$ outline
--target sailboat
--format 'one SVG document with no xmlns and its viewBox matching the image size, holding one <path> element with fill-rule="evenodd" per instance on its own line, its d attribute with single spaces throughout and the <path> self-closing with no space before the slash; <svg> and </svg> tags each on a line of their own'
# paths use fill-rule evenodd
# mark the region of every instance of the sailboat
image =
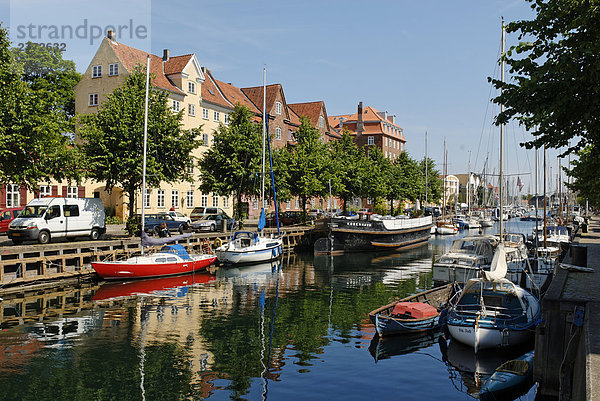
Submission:
<svg viewBox="0 0 600 401">
<path fill-rule="evenodd" d="M 265 164 L 267 135 L 268 135 L 266 127 L 267 122 L 266 103 L 266 68 L 263 72 L 263 123 L 262 128 L 263 132 L 262 155 L 261 211 L 258 225 L 257 232 L 247 231 L 238 231 L 234 232 L 229 241 L 216 249 L 215 252 L 220 262 L 231 264 L 248 264 L 265 262 L 279 258 L 282 253 L 282 247 L 283 241 L 281 236 L 275 237 L 268 237 L 264 235 L 264 229 L 266 224 L 266 220 L 264 207 L 265 175 Z M 271 175 L 276 208 L 277 210 L 277 204 L 274 181 L 271 163 Z M 279 235 L 279 224 L 277 228 Z"/>
<path fill-rule="evenodd" d="M 145 217 L 145 207 L 142 205 L 141 228 L 141 255 L 131 257 L 125 260 L 111 261 L 99 261 L 91 263 L 93 269 L 104 279 L 151 278 L 165 276 L 181 275 L 205 269 L 216 260 L 216 255 L 200 254 L 190 255 L 181 244 L 166 245 L 184 239 L 192 235 L 191 233 L 165 238 L 150 238 L 144 231 Z M 142 194 L 146 193 L 146 172 L 148 104 L 150 61 L 150 56 L 147 57 L 146 80 L 145 109 L 143 155 Z M 144 255 L 144 246 L 156 246 L 164 245 L 159 252 Z"/>
<path fill-rule="evenodd" d="M 538 299 L 526 290 L 513 283 L 505 277 L 508 269 L 507 262 L 507 252 L 505 248 L 505 235 L 503 231 L 503 219 L 499 219 L 499 236 L 500 242 L 496 248 L 491 265 L 490 271 L 483 271 L 480 278 L 472 279 L 467 282 L 456 303 L 449 309 L 447 325 L 451 336 L 458 341 L 474 347 L 476 354 L 480 349 L 510 346 L 522 344 L 532 337 L 541 315 L 541 307 Z M 504 124 L 500 124 L 500 147 L 499 158 L 500 162 L 499 209 L 499 215 L 503 216 L 503 163 L 504 141 Z M 505 26 L 502 20 L 502 54 L 504 51 Z M 504 82 L 504 60 L 502 60 L 501 69 L 501 78 Z M 509 241 L 506 246 L 510 251 L 511 246 Z M 501 113 L 504 108 L 501 103 Z"/>
<path fill-rule="evenodd" d="M 446 150 L 445 141 L 444 142 L 444 169 L 443 192 L 443 201 L 442 216 L 441 220 L 437 221 L 435 227 L 433 227 L 432 230 L 435 228 L 435 234 L 440 235 L 452 235 L 457 233 L 458 229 L 454 223 L 450 220 L 446 220 L 447 196 L 446 190 L 447 172 L 447 154 Z"/>
</svg>

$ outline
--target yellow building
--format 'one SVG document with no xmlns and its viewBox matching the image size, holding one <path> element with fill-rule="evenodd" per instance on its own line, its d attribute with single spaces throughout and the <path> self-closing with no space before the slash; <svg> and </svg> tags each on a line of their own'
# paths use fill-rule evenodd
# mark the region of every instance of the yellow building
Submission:
<svg viewBox="0 0 600 401">
<path fill-rule="evenodd" d="M 125 82 L 126 78 L 138 64 L 145 66 L 148 54 L 150 57 L 150 72 L 154 75 L 153 86 L 166 92 L 173 112 L 183 112 L 182 129 L 188 129 L 202 127 L 202 144 L 192 156 L 200 157 L 210 144 L 214 130 L 218 128 L 220 123 L 226 124 L 233 106 L 224 100 L 208 102 L 203 100 L 205 75 L 195 55 L 189 54 L 171 57 L 169 49 L 165 49 L 162 58 L 117 42 L 113 32 L 109 31 L 96 52 L 82 78 L 75 88 L 75 104 L 77 113 L 87 114 L 96 112 L 110 93 Z M 197 206 L 217 206 L 232 214 L 232 203 L 229 198 L 203 193 L 197 189 L 198 169 L 189 172 L 194 182 L 162 183 L 158 188 L 148 188 L 144 203 L 147 211 L 153 213 L 173 208 L 187 215 Z M 126 217 L 127 195 L 116 187 L 110 195 L 103 191 L 103 185 L 84 183 L 86 195 L 90 196 L 93 191 L 103 199 L 105 207 L 114 207 L 117 217 Z M 138 196 L 137 210 L 141 210 L 142 197 Z"/>
</svg>

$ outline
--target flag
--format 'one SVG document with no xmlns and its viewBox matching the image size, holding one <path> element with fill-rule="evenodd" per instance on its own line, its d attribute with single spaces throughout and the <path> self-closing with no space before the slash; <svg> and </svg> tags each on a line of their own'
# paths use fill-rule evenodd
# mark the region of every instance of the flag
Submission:
<svg viewBox="0 0 600 401">
<path fill-rule="evenodd" d="M 519 176 L 518 178 L 517 181 L 517 186 L 519 190 L 520 193 L 524 185 L 521 181 Z"/>
</svg>

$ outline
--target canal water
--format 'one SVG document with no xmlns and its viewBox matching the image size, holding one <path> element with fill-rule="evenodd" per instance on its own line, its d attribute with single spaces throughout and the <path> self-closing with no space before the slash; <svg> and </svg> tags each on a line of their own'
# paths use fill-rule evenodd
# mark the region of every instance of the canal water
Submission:
<svg viewBox="0 0 600 401">
<path fill-rule="evenodd" d="M 461 234 L 444 238 L 432 238 L 426 246 L 403 253 L 368 254 L 360 253 L 330 257 L 296 254 L 285 257 L 281 263 L 218 270 L 215 276 L 198 274 L 181 277 L 129 282 L 91 284 L 31 294 L 21 298 L 6 298 L 2 303 L 0 342 L 0 400 L 172 400 L 195 399 L 222 400 L 468 400 L 499 364 L 523 352 L 492 351 L 475 355 L 472 349 L 453 342 L 440 333 L 395 337 L 379 341 L 367 316 L 368 312 L 391 301 L 432 287 L 432 264 Z M 535 223 L 510 221 L 507 229 L 529 233 Z M 534 400 L 535 391 L 533 387 L 521 400 Z"/>
</svg>

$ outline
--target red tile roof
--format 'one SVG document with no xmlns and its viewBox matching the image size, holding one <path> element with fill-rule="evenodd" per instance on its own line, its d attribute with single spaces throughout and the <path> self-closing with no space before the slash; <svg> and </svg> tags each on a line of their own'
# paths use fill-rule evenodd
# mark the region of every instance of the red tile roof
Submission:
<svg viewBox="0 0 600 401">
<path fill-rule="evenodd" d="M 205 75 L 205 80 L 201 86 L 201 90 L 202 100 L 206 101 L 228 108 L 232 108 L 233 104 L 228 101 L 223 95 L 214 80 L 211 73 L 208 69 L 204 69 Z"/>
<path fill-rule="evenodd" d="M 292 105 L 288 105 L 288 108 L 289 120 L 291 124 L 299 126 L 301 124 L 300 117 L 290 106 Z"/>
<path fill-rule="evenodd" d="M 258 87 L 241 88 L 241 90 L 254 104 L 258 110 L 262 113 L 263 101 L 263 86 L 256 86 Z M 272 84 L 266 86 L 266 107 L 267 111 L 272 110 L 278 93 L 281 92 L 283 98 L 283 92 L 281 84 Z M 288 114 L 287 108 L 284 113 Z M 286 115 L 285 117 L 289 119 Z M 284 101 L 285 104 L 285 98 Z"/>
<path fill-rule="evenodd" d="M 182 72 L 185 67 L 193 57 L 193 53 L 185 55 L 170 57 L 168 61 L 164 65 L 164 71 L 165 75 L 175 74 Z"/>
<path fill-rule="evenodd" d="M 222 94 L 228 102 L 232 105 L 240 104 L 249 108 L 252 112 L 257 114 L 261 114 L 260 110 L 248 99 L 241 89 L 234 86 L 232 84 L 223 82 L 215 79 L 211 71 L 205 68 L 205 74 L 209 76 L 210 78 L 216 85 L 220 90 Z"/>
<path fill-rule="evenodd" d="M 307 117 L 315 126 L 318 124 L 319 118 L 321 115 L 321 111 L 324 107 L 323 101 L 317 101 L 315 102 L 297 103 L 288 105 L 298 116 L 303 117 Z"/>
<path fill-rule="evenodd" d="M 137 64 L 141 64 L 145 68 L 147 56 L 150 55 L 150 72 L 155 76 L 152 80 L 152 84 L 157 87 L 178 93 L 184 93 L 173 84 L 163 72 L 163 63 L 162 58 L 132 47 L 120 43 L 114 42 L 107 38 L 105 38 L 114 51 L 120 61 L 127 71 L 132 72 Z"/>
</svg>

